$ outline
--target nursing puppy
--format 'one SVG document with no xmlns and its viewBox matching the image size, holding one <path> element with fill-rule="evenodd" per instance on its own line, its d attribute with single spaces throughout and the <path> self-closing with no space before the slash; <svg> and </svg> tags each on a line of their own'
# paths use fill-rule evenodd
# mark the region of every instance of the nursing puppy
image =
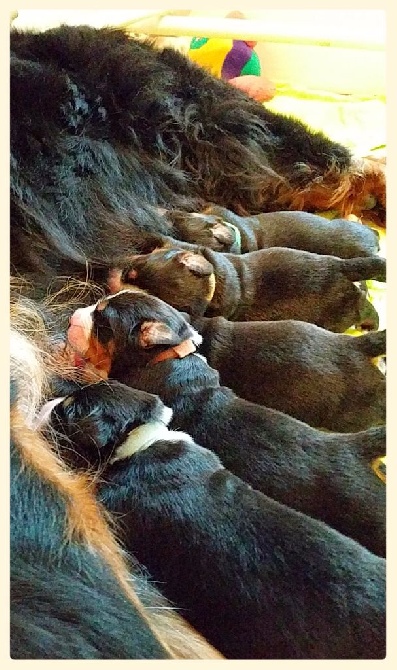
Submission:
<svg viewBox="0 0 397 670">
<path fill-rule="evenodd" d="M 369 256 L 375 254 L 379 251 L 379 235 L 374 229 L 357 222 L 339 218 L 328 220 L 322 216 L 300 211 L 284 211 L 259 214 L 255 216 L 242 217 L 227 209 L 216 205 L 210 205 L 201 216 L 209 223 L 221 222 L 228 223 L 237 228 L 240 244 L 240 252 L 245 253 L 271 247 L 285 247 L 304 250 L 309 252 L 337 256 L 343 258 L 349 258 Z M 185 214 L 190 224 L 193 215 Z"/>
<path fill-rule="evenodd" d="M 205 356 L 209 365 L 219 371 L 221 383 L 229 387 L 239 396 L 247 400 L 279 410 L 313 426 L 339 432 L 356 432 L 386 422 L 386 378 L 376 365 L 373 358 L 386 355 L 386 331 L 368 333 L 358 337 L 331 332 L 308 323 L 292 320 L 268 322 L 232 322 L 220 317 L 209 318 L 199 317 L 190 321 L 203 337 L 199 352 Z"/>
<path fill-rule="evenodd" d="M 141 567 L 131 555 L 129 561 L 117 542 L 107 514 L 95 498 L 93 484 L 85 474 L 72 472 L 58 455 L 56 438 L 52 432 L 45 440 L 39 424 L 39 408 L 47 388 L 49 370 L 43 349 L 38 349 L 38 340 L 42 343 L 43 331 L 39 313 L 27 302 L 12 306 L 11 318 L 10 441 L 10 651 L 12 659 L 133 659 L 220 658 L 219 654 L 170 607 L 170 603 L 149 583 Z"/>
<path fill-rule="evenodd" d="M 227 220 L 223 220 L 217 216 L 204 216 L 200 214 L 190 213 L 177 210 L 160 210 L 163 219 L 165 219 L 172 228 L 173 235 L 184 241 L 183 248 L 196 250 L 197 246 L 202 246 L 207 247 L 219 252 L 237 253 L 241 253 L 241 236 L 239 230 Z M 163 246 L 178 246 L 178 242 L 172 236 L 168 235 L 163 237 Z"/>
<path fill-rule="evenodd" d="M 168 431 L 166 427 L 171 413 L 157 398 L 114 382 L 103 382 L 85 387 L 69 396 L 53 409 L 51 424 L 58 431 L 63 457 L 74 467 L 93 470 L 98 476 L 97 495 L 114 518 L 125 547 L 136 555 L 167 595 L 183 612 L 188 620 L 229 658 L 262 659 L 385 658 L 385 561 L 369 552 L 357 543 L 319 522 L 278 503 L 252 488 L 224 468 L 215 454 L 197 445 L 184 433 Z"/>
<path fill-rule="evenodd" d="M 157 394 L 173 411 L 172 427 L 189 432 L 197 443 L 214 451 L 227 469 L 276 500 L 324 521 L 338 530 L 352 537 L 379 555 L 385 555 L 385 486 L 371 469 L 371 461 L 385 454 L 385 428 L 381 427 L 354 434 L 340 434 L 324 433 L 280 412 L 241 399 L 230 389 L 220 385 L 218 372 L 209 366 L 202 356 L 193 355 L 202 338 L 177 311 L 157 298 L 138 291 L 123 291 L 90 307 L 77 310 L 71 318 L 68 336 L 70 346 L 98 369 L 105 378 L 109 376 L 135 388 Z"/>
<path fill-rule="evenodd" d="M 342 332 L 354 325 L 358 327 L 362 325 L 369 329 L 377 329 L 379 322 L 376 310 L 366 298 L 366 292 L 353 283 L 371 279 L 386 281 L 386 259 L 377 256 L 347 259 L 284 248 L 265 249 L 241 255 L 221 254 L 204 248 L 197 253 L 174 248 L 134 257 L 129 267 L 123 271 L 115 269 L 110 275 L 109 286 L 112 293 L 132 284 L 159 297 L 178 309 L 194 315 L 221 316 L 233 321 L 269 321 L 291 319 L 309 322 L 335 332 Z"/>
</svg>

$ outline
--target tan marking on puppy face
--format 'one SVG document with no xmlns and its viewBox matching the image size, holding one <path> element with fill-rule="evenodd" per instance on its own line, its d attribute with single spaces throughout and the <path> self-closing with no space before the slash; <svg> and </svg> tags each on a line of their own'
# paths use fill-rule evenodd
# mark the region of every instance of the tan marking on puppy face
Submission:
<svg viewBox="0 0 397 670">
<path fill-rule="evenodd" d="M 210 303 L 214 295 L 216 286 L 216 280 L 215 273 L 213 273 L 209 276 L 208 281 L 209 288 L 208 293 L 205 298 Z"/>
<path fill-rule="evenodd" d="M 87 350 L 84 355 L 84 357 L 88 362 L 92 364 L 101 376 L 105 375 L 108 376 L 111 368 L 115 348 L 114 343 L 111 339 L 106 346 L 101 344 L 95 336 L 91 333 L 89 340 L 89 345 Z"/>
<path fill-rule="evenodd" d="M 108 304 L 108 299 L 100 300 L 96 305 L 85 308 L 81 308 L 75 311 L 70 320 L 70 325 L 68 331 L 68 341 L 71 347 L 96 369 L 98 373 L 102 378 L 106 378 L 110 371 L 114 349 L 114 343 L 111 341 L 105 346 L 101 344 L 93 333 L 93 315 L 95 310 L 103 311 Z"/>
</svg>

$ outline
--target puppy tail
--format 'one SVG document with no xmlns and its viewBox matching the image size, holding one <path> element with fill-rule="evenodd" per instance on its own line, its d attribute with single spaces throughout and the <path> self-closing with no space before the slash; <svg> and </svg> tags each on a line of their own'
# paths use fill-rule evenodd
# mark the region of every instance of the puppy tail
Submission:
<svg viewBox="0 0 397 670">
<path fill-rule="evenodd" d="M 368 257 L 361 257 L 341 260 L 341 267 L 342 271 L 347 278 L 353 282 L 372 279 L 381 282 L 386 282 L 386 259 L 379 256 L 372 256 Z"/>
<path fill-rule="evenodd" d="M 373 358 L 386 355 L 386 330 L 370 332 L 354 338 L 354 345 L 364 354 L 371 358 Z"/>
<path fill-rule="evenodd" d="M 385 424 L 380 426 L 376 426 L 349 436 L 349 438 L 353 438 L 356 447 L 360 452 L 365 460 L 371 462 L 380 457 L 384 457 L 386 454 L 386 428 Z"/>
</svg>

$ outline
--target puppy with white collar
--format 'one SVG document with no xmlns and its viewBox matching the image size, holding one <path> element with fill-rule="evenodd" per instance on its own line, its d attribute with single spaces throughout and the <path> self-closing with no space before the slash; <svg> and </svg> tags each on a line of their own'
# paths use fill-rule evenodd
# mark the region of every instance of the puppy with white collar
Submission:
<svg viewBox="0 0 397 670">
<path fill-rule="evenodd" d="M 240 253 L 245 253 L 272 247 L 285 247 L 304 250 L 312 253 L 325 254 L 346 258 L 370 256 L 379 252 L 379 234 L 373 229 L 356 221 L 338 218 L 329 220 L 321 216 L 303 211 L 291 211 L 269 212 L 247 217 L 239 216 L 230 210 L 211 203 L 202 214 L 183 213 L 185 225 L 197 222 L 197 218 L 201 217 L 203 223 L 221 226 L 228 225 L 235 229 L 239 244 Z M 232 253 L 237 253 L 235 248 L 223 250 Z"/>
<path fill-rule="evenodd" d="M 155 396 L 110 381 L 90 385 L 70 395 L 52 410 L 51 424 L 57 430 L 62 455 L 69 464 L 80 469 L 90 469 L 97 473 L 97 495 L 113 518 L 124 547 L 136 556 L 160 585 L 164 594 L 182 611 L 186 618 L 228 659 L 288 659 L 385 658 L 385 561 L 324 524 L 275 501 L 255 490 L 225 469 L 214 453 L 195 444 L 188 434 L 168 431 L 166 424 L 171 414 Z"/>
</svg>

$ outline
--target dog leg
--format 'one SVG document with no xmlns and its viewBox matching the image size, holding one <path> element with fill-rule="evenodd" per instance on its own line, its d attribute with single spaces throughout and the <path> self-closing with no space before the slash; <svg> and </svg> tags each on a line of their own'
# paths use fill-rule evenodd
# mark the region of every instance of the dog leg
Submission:
<svg viewBox="0 0 397 670">
<path fill-rule="evenodd" d="M 386 181 L 385 170 L 382 164 L 369 159 L 353 161 L 348 172 L 343 173 L 336 169 L 331 169 L 323 176 L 317 176 L 303 189 L 296 189 L 291 196 L 290 192 L 282 193 L 278 204 L 280 209 L 316 211 L 336 210 L 343 219 L 352 214 L 365 219 L 365 213 L 369 210 L 376 213 L 379 225 L 386 227 Z"/>
</svg>

